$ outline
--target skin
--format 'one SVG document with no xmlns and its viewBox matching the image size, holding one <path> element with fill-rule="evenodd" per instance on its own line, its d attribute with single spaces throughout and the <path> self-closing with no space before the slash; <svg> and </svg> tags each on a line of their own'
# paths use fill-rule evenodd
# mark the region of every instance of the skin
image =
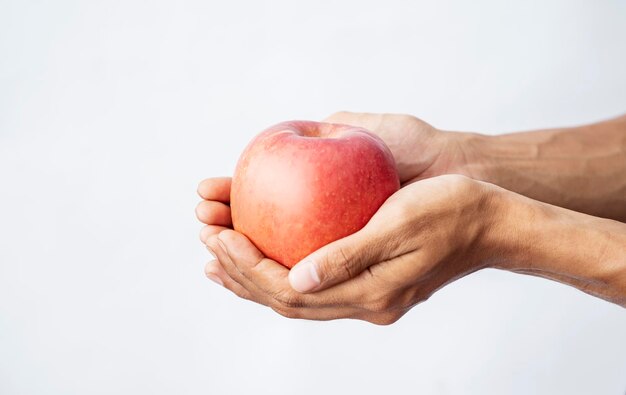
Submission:
<svg viewBox="0 0 626 395">
<path fill-rule="evenodd" d="M 626 222 L 626 115 L 606 121 L 572 128 L 552 129 L 495 136 L 488 136 L 472 133 L 456 133 L 452 139 L 457 141 L 465 156 L 465 174 L 477 179 L 487 181 L 531 198 L 580 212 Z"/>
<path fill-rule="evenodd" d="M 207 225 L 201 231 L 201 239 L 216 258 L 205 266 L 206 275 L 241 297 L 263 304 L 288 317 L 322 320 L 352 317 L 378 324 L 390 324 L 444 285 L 482 268 L 490 267 L 543 277 L 568 284 L 588 293 L 626 307 L 626 223 L 626 213 L 626 117 L 583 127 L 522 133 L 492 137 L 469 133 L 442 132 L 414 117 L 402 115 L 357 114 L 341 112 L 325 121 L 361 126 L 376 133 L 387 143 L 396 160 L 402 188 L 387 201 L 362 230 L 321 248 L 289 270 L 262 255 L 246 237 L 232 230 L 229 205 L 230 178 L 214 178 L 203 181 L 197 189 L 203 200 L 196 209 L 198 218 Z"/>
</svg>

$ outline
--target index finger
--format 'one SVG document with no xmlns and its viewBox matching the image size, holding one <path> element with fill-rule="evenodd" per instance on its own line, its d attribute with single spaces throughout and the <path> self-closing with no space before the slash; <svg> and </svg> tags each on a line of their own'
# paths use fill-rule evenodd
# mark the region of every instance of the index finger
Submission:
<svg viewBox="0 0 626 395">
<path fill-rule="evenodd" d="M 197 193 L 198 191 L 199 196 L 206 200 L 213 200 L 228 203 L 230 202 L 230 194 L 232 178 L 230 177 L 217 177 L 213 178 L 209 178 L 202 181 L 198 186 Z"/>
<path fill-rule="evenodd" d="M 224 230 L 218 234 L 218 240 L 224 244 L 224 250 L 230 259 L 224 261 L 224 267 L 234 280 L 239 282 L 247 288 L 251 287 L 259 290 L 267 297 L 289 307 L 309 308 L 314 307 L 361 307 L 363 299 L 363 294 L 367 292 L 369 276 L 363 274 L 353 279 L 318 292 L 309 294 L 304 294 L 294 291 L 291 287 L 288 279 L 289 269 L 275 261 L 265 257 L 244 235 L 232 230 Z M 232 265 L 236 267 L 228 267 Z"/>
</svg>

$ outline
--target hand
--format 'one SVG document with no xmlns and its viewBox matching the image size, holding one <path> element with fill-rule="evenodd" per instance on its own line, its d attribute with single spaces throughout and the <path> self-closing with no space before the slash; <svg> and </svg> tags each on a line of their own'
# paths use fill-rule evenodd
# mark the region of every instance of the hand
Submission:
<svg viewBox="0 0 626 395">
<path fill-rule="evenodd" d="M 451 175 L 423 180 L 404 187 L 389 199 L 362 230 L 328 245 L 313 253 L 290 271 L 278 263 L 267 258 L 243 235 L 231 230 L 211 231 L 206 240 L 207 247 L 217 256 L 219 262 L 213 261 L 207 265 L 207 274 L 213 277 L 238 296 L 263 304 L 288 317 L 321 320 L 344 318 L 357 318 L 380 324 L 393 323 L 416 304 L 426 299 L 439 288 L 448 283 L 483 267 L 489 255 L 486 235 L 495 213 L 491 203 L 496 187 L 461 176 Z M 212 181 L 215 192 L 218 185 L 225 186 L 225 181 Z"/>
<path fill-rule="evenodd" d="M 400 114 L 382 114 L 338 112 L 325 119 L 324 122 L 341 123 L 362 127 L 378 135 L 389 147 L 395 159 L 401 183 L 405 185 L 420 179 L 452 172 L 463 174 L 465 156 L 456 138 L 457 133 L 439 131 L 430 125 L 413 116 Z M 226 229 L 232 229 L 232 222 L 229 208 L 231 177 L 205 179 L 198 187 L 198 193 L 203 200 L 197 205 L 196 214 L 200 221 L 207 225 L 200 232 L 200 241 L 205 242 L 209 236 L 217 234 Z M 214 280 L 219 280 L 219 276 L 213 275 L 213 271 L 224 273 L 218 261 L 207 265 L 207 275 Z"/>
<path fill-rule="evenodd" d="M 440 132 L 412 116 L 338 113 L 325 121 L 362 126 L 376 133 L 388 144 L 396 160 L 403 187 L 381 208 L 386 214 L 378 213 L 362 231 L 324 247 L 311 255 L 314 265 L 301 262 L 291 271 L 264 257 L 244 236 L 233 231 L 229 205 L 230 178 L 216 178 L 202 181 L 198 191 L 203 200 L 196 209 L 198 218 L 207 225 L 201 230 L 201 239 L 220 258 L 207 263 L 205 270 L 208 277 L 222 284 L 242 297 L 268 305 L 287 316 L 317 319 L 352 317 L 379 323 L 392 323 L 414 304 L 424 299 L 446 283 L 486 266 L 544 277 L 572 285 L 584 291 L 626 307 L 626 224 L 589 216 L 536 201 L 491 185 L 457 176 L 438 177 L 408 185 L 415 181 L 451 172 L 497 183 L 535 198 L 560 204 L 557 198 L 543 195 L 536 186 L 548 185 L 572 207 L 571 194 L 559 192 L 561 186 L 569 191 L 581 188 L 576 182 L 556 186 L 542 165 L 524 166 L 539 161 L 534 155 L 537 145 L 545 141 L 563 144 L 541 151 L 563 153 L 578 150 L 576 141 L 585 141 L 585 148 L 593 143 L 588 135 L 602 134 L 607 143 L 595 150 L 611 150 L 623 134 L 626 117 L 573 130 L 540 131 L 492 137 L 468 133 Z M 616 218 L 623 218 L 621 189 L 597 176 L 589 178 L 589 189 L 597 192 L 597 199 L 583 198 L 587 203 L 597 201 L 600 209 L 585 205 L 580 210 Z M 619 174 L 623 156 L 613 154 L 607 175 Z M 415 191 L 416 207 L 398 204 L 402 209 L 393 210 L 391 202 L 410 202 L 409 191 Z M 406 232 L 395 230 L 397 238 L 384 237 L 394 233 L 393 227 L 404 228 Z M 514 158 L 522 163 L 500 163 L 507 158 Z M 412 253 L 399 248 L 418 245 Z M 525 160 L 526 144 L 533 161 Z M 476 205 L 482 207 L 480 216 L 476 216 Z M 514 177 L 521 174 L 526 175 L 520 182 Z M 613 195 L 605 191 L 607 185 L 612 187 Z M 369 232 L 371 239 L 358 238 Z M 378 225 L 381 233 L 370 231 Z M 417 278 L 410 277 L 417 270 Z"/>
<path fill-rule="evenodd" d="M 451 173 L 467 175 L 466 156 L 462 149 L 460 137 L 465 133 L 444 132 L 413 116 L 402 114 L 385 114 L 338 112 L 323 120 L 323 122 L 346 124 L 361 127 L 378 135 L 390 149 L 395 159 L 401 184 L 406 184 L 420 179 Z"/>
</svg>

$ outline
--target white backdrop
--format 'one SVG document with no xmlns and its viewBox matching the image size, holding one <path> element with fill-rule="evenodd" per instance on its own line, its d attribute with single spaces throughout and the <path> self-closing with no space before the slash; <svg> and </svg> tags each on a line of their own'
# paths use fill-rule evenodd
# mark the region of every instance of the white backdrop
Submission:
<svg viewBox="0 0 626 395">
<path fill-rule="evenodd" d="M 355 321 L 311 322 L 288 320 L 265 308 L 240 300 L 206 279 L 202 269 L 209 256 L 198 240 L 199 224 L 194 217 L 196 183 L 204 177 L 230 174 L 244 145 L 255 134 L 271 124 L 290 119 L 320 119 L 337 110 L 412 113 L 441 128 L 496 133 L 596 121 L 626 111 L 626 3 L 622 1 L 275 1 L 56 1 L 0 0 L 0 394 L 316 394 L 320 393 L 529 394 L 623 394 L 626 389 L 626 314 L 621 308 L 551 281 L 491 270 L 476 273 L 441 290 L 394 325 L 385 328 Z"/>
</svg>

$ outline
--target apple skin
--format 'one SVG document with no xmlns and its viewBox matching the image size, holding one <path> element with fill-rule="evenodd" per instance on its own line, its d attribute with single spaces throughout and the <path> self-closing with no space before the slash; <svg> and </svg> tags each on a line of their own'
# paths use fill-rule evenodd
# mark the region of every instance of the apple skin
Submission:
<svg viewBox="0 0 626 395">
<path fill-rule="evenodd" d="M 395 161 L 389 149 L 380 138 L 364 129 L 346 125 L 301 121 L 291 121 L 278 124 L 262 132 L 249 143 L 239 159 L 232 182 L 231 191 L 231 212 L 234 229 L 246 235 L 264 255 L 290 268 L 312 252 L 331 242 L 349 235 L 361 229 L 391 194 L 397 191 L 400 187 Z"/>
</svg>

